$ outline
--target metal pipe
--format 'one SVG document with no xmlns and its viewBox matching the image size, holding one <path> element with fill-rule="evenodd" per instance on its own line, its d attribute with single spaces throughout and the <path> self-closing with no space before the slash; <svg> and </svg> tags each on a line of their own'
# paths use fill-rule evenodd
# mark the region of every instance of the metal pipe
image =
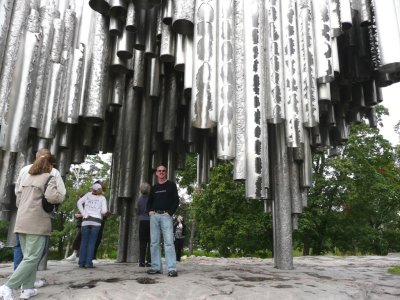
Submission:
<svg viewBox="0 0 400 300">
<path fill-rule="evenodd" d="M 193 76 L 192 101 L 192 126 L 203 129 L 211 128 L 216 126 L 217 122 L 216 91 L 215 85 L 216 79 L 216 36 L 217 24 L 214 16 L 217 12 L 216 2 L 203 0 L 201 1 L 196 1 L 194 23 L 195 29 L 194 33 L 193 46 L 196 50 L 194 53 Z"/>
<path fill-rule="evenodd" d="M 0 143 L 3 150 L 14 152 L 19 152 L 25 150 L 27 145 L 31 114 L 32 112 L 32 102 L 35 90 L 35 82 L 38 64 L 37 64 L 40 53 L 41 37 L 39 31 L 39 14 L 36 10 L 32 10 L 28 18 L 27 31 L 24 32 L 18 51 L 15 53 L 16 61 L 9 90 L 9 105 L 6 105 L 3 110 L 3 119 L 1 124 Z"/>
<path fill-rule="evenodd" d="M 271 132 L 272 164 L 272 175 L 274 178 L 274 208 L 275 224 L 274 229 L 275 235 L 275 242 L 274 263 L 276 268 L 281 269 L 293 269 L 292 244 L 292 218 L 290 192 L 290 178 L 288 162 L 288 154 L 285 140 L 285 129 L 283 124 L 273 124 L 271 127 Z"/>
<path fill-rule="evenodd" d="M 233 5 L 233 1 L 218 2 L 218 27 L 217 70 L 217 98 L 218 120 L 217 154 L 219 159 L 230 160 L 235 157 L 235 138 L 234 134 L 235 130 L 235 121 L 234 110 L 235 96 L 234 59 L 234 32 Z"/>
<path fill-rule="evenodd" d="M 172 14 L 172 27 L 173 31 L 180 34 L 189 35 L 193 35 L 194 23 L 193 25 L 194 19 L 194 12 L 195 0 L 172 0 L 172 7 L 173 9 Z"/>
<path fill-rule="evenodd" d="M 108 25 L 107 18 L 99 14 L 95 18 L 95 30 L 93 33 L 93 39 L 92 52 L 88 59 L 90 68 L 88 71 L 88 79 L 86 101 L 84 104 L 83 115 L 86 119 L 96 122 L 101 121 L 104 117 L 105 111 L 105 107 L 104 103 L 106 103 L 105 98 L 107 96 L 108 84 L 108 71 L 107 69 L 110 52 L 109 38 L 107 32 Z"/>
</svg>

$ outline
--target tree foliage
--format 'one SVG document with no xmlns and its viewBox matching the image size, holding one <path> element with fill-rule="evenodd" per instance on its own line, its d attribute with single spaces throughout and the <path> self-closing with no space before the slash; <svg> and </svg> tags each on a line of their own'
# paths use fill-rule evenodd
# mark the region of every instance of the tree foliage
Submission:
<svg viewBox="0 0 400 300">
<path fill-rule="evenodd" d="M 217 166 L 212 170 L 209 184 L 203 189 L 198 190 L 194 195 L 192 205 L 196 216 L 197 232 L 198 230 L 197 239 L 198 245 L 208 251 L 214 250 L 218 250 L 222 256 L 249 256 L 253 255 L 264 256 L 268 253 L 267 249 L 272 249 L 272 229 L 271 216 L 264 213 L 263 202 L 245 199 L 244 184 L 233 180 L 232 171 L 233 167 L 231 163 L 227 162 Z"/>
<path fill-rule="evenodd" d="M 303 246 L 307 255 L 312 248 L 312 254 L 320 254 L 337 250 L 341 253 L 385 254 L 389 251 L 400 251 L 400 233 L 399 229 L 400 221 L 400 171 L 399 166 L 396 162 L 396 152 L 389 142 L 379 134 L 379 129 L 369 127 L 364 123 L 352 125 L 348 142 L 340 148 L 338 157 L 328 157 L 324 155 L 314 156 L 314 184 L 309 193 L 309 204 L 301 218 L 301 227 L 296 236 L 297 245 Z"/>
</svg>

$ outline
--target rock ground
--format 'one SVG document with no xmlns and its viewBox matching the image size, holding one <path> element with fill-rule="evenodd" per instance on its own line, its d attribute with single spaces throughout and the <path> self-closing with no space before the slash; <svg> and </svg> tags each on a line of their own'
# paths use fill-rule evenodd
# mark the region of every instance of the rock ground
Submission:
<svg viewBox="0 0 400 300">
<path fill-rule="evenodd" d="M 280 300 L 301 299 L 325 299 L 400 299 L 400 276 L 389 274 L 388 268 L 395 265 L 400 265 L 400 253 L 386 256 L 340 257 L 327 256 L 315 257 L 294 257 L 294 270 L 282 270 L 274 269 L 273 259 L 243 258 L 236 259 L 192 257 L 178 263 L 178 277 L 170 278 L 165 273 L 161 275 L 147 275 L 146 268 L 141 268 L 136 264 L 118 263 L 108 260 L 100 260 L 95 269 L 79 269 L 77 264 L 64 261 L 49 261 L 47 270 L 38 272 L 38 278 L 44 278 L 48 284 L 39 289 L 39 294 L 33 299 L 120 299 L 172 299 L 276 299 Z M 12 271 L 12 264 L 0 264 L 0 282 L 4 283 Z M 19 298 L 19 291 L 14 291 L 15 300 Z"/>
</svg>

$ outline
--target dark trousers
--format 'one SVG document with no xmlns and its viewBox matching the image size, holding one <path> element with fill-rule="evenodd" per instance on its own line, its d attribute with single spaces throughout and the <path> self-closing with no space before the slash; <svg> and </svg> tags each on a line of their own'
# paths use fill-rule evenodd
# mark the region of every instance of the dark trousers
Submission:
<svg viewBox="0 0 400 300">
<path fill-rule="evenodd" d="M 176 260 L 179 261 L 181 260 L 182 252 L 184 241 L 184 239 L 175 239 L 174 245 L 175 243 Z"/>
<path fill-rule="evenodd" d="M 77 251 L 79 252 L 81 241 L 81 227 L 77 227 L 77 231 L 72 245 L 72 250 Z"/>
<path fill-rule="evenodd" d="M 140 251 L 140 255 L 139 262 L 142 263 L 149 262 L 151 261 L 150 250 L 150 221 L 148 220 L 143 220 L 139 222 L 139 240 L 140 248 L 139 246 Z"/>
</svg>

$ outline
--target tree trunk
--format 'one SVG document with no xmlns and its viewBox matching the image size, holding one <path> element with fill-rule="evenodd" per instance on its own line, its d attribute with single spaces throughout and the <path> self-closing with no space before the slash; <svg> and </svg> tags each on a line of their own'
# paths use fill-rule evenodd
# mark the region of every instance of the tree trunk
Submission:
<svg viewBox="0 0 400 300">
<path fill-rule="evenodd" d="M 189 256 L 193 255 L 193 246 L 195 235 L 195 228 L 196 224 L 196 220 L 195 217 L 192 221 L 191 229 L 191 233 L 189 243 Z"/>
</svg>

